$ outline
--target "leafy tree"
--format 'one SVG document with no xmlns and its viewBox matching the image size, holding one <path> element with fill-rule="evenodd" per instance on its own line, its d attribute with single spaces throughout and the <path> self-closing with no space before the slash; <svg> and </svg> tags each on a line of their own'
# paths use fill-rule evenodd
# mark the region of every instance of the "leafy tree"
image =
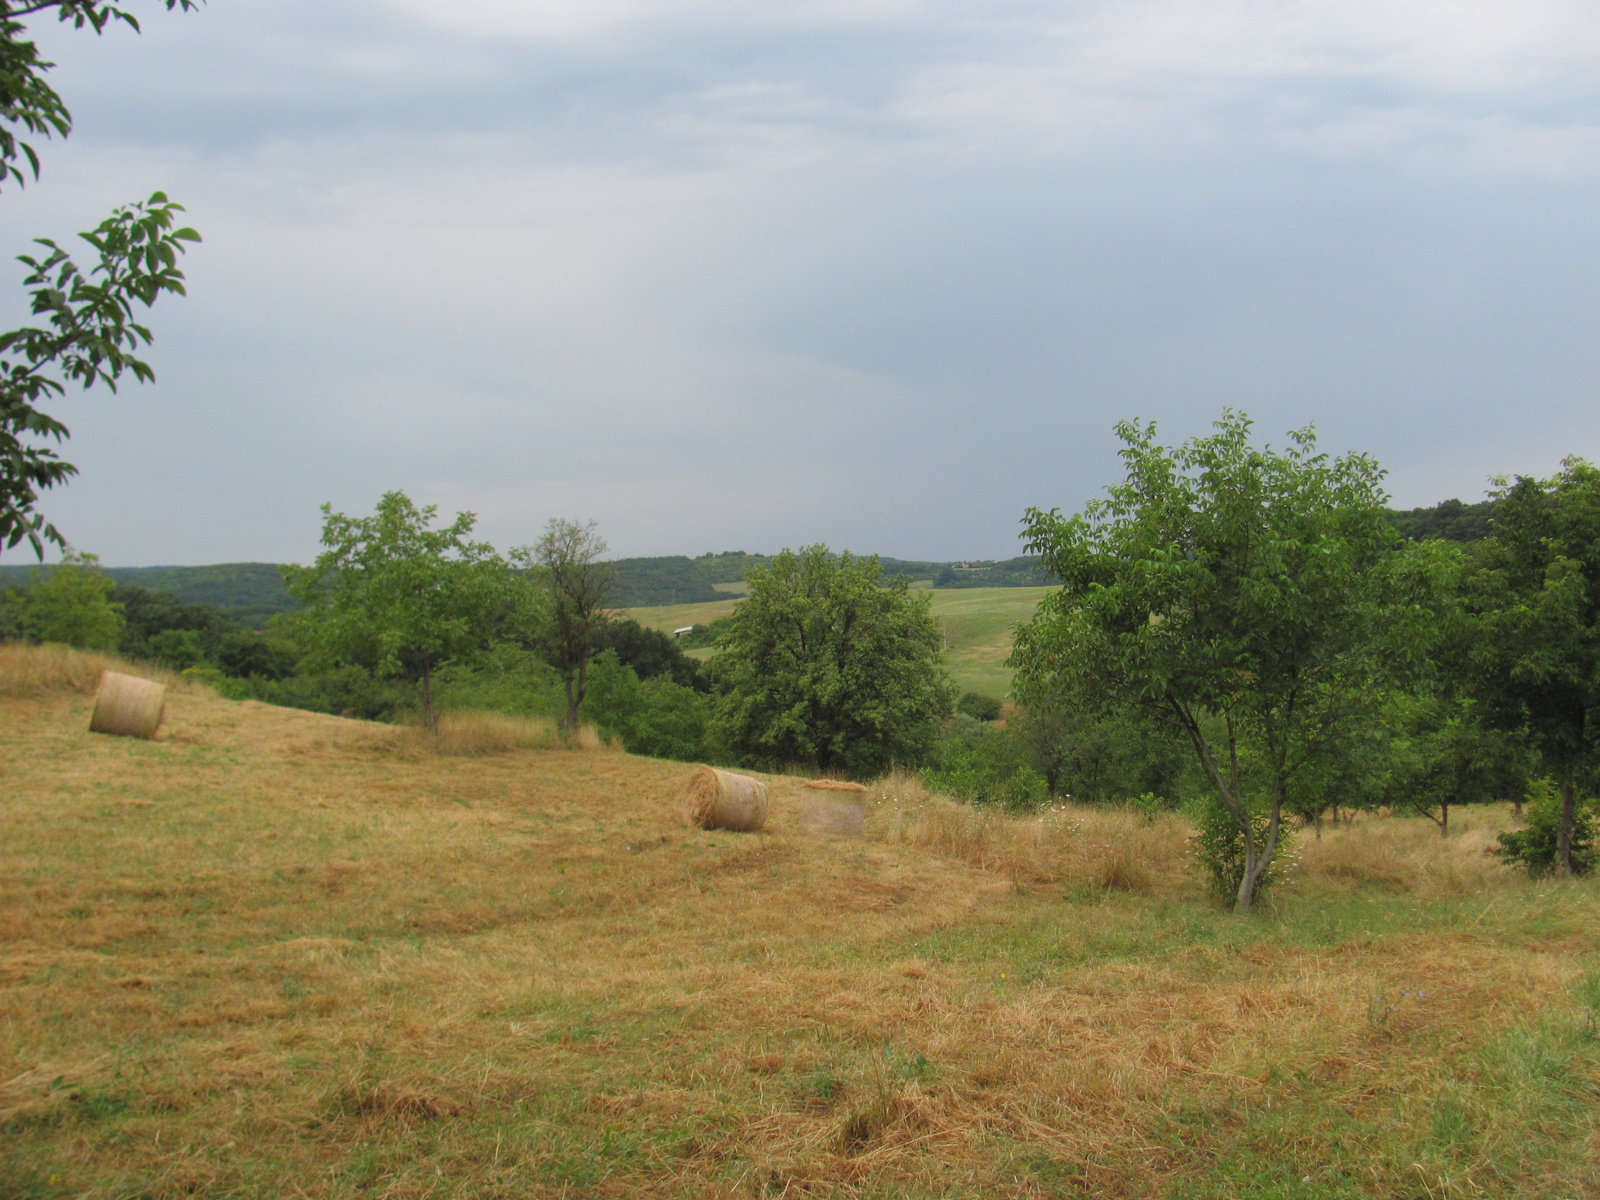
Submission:
<svg viewBox="0 0 1600 1200">
<path fill-rule="evenodd" d="M 167 629 L 159 632 L 149 639 L 150 656 L 158 663 L 174 671 L 181 671 L 201 665 L 205 661 L 198 633 L 192 630 L 178 629 Z"/>
<path fill-rule="evenodd" d="M 286 679 L 294 674 L 298 663 L 298 653 L 281 637 L 265 636 L 252 630 L 238 629 L 226 633 L 220 640 L 214 657 L 217 665 L 226 675 L 236 678 L 253 678 L 275 681 Z"/>
<path fill-rule="evenodd" d="M 743 761 L 781 766 L 793 764 L 865 777 L 896 763 L 913 766 L 925 757 L 938 735 L 938 722 L 949 713 L 956 693 L 940 665 L 938 632 L 925 597 L 913 597 L 903 575 L 884 585 L 878 557 L 834 556 L 821 544 L 789 551 L 747 571 L 749 595 L 734 612 L 709 667 L 718 693 L 718 723 L 728 747 Z"/>
<path fill-rule="evenodd" d="M 1384 604 L 1382 570 L 1396 538 L 1385 518 L 1380 468 L 1368 457 L 1354 453 L 1332 461 L 1318 452 L 1310 429 L 1293 432 L 1286 451 L 1251 447 L 1249 418 L 1226 411 L 1212 433 L 1171 450 L 1156 443 L 1154 424 L 1120 423 L 1127 478 L 1075 518 L 1031 508 L 1025 519 L 1027 543 L 1064 587 L 1046 596 L 1033 622 L 1019 630 L 1013 663 L 1028 684 L 1053 686 L 1106 712 L 1129 708 L 1183 733 L 1215 798 L 1231 815 L 1243 853 L 1234 900 L 1236 911 L 1247 911 L 1283 837 L 1284 806 L 1302 773 L 1336 747 L 1339 732 L 1359 714 L 1366 689 L 1385 679 L 1385 659 L 1412 654 L 1405 636 L 1423 615 L 1415 605 Z"/>
<path fill-rule="evenodd" d="M 200 603 L 185 603 L 169 592 L 155 591 L 135 585 L 118 583 L 111 593 L 112 600 L 120 605 L 127 621 L 117 648 L 124 656 L 137 659 L 156 659 L 161 657 L 152 647 L 152 641 L 165 631 L 180 631 L 193 634 L 197 640 L 200 657 L 215 661 L 225 638 L 240 628 L 237 623 L 211 605 Z"/>
<path fill-rule="evenodd" d="M 492 623 L 506 606 L 507 586 L 504 565 L 488 544 L 468 541 L 476 520 L 472 513 L 461 513 L 451 525 L 434 530 L 435 506 L 418 509 L 402 491 L 385 493 L 371 518 L 351 518 L 324 505 L 323 545 L 329 548 L 310 567 L 284 566 L 286 586 L 305 610 L 293 619 L 308 648 L 306 666 L 313 670 L 356 664 L 379 675 L 403 678 L 418 687 L 424 723 L 430 731 L 436 728 L 432 684 L 434 675 L 444 663 L 473 654 L 485 645 Z"/>
<path fill-rule="evenodd" d="M 1471 686 L 1487 722 L 1525 736 L 1559 789 L 1561 805 L 1554 868 L 1561 876 L 1573 874 L 1572 833 L 1578 814 L 1577 791 L 1580 781 L 1600 769 L 1600 521 L 1600 470 L 1581 459 L 1569 458 L 1555 477 L 1497 480 L 1495 516 L 1491 536 L 1475 544 L 1466 600 L 1477 629 L 1471 652 Z"/>
<path fill-rule="evenodd" d="M 1123 710 L 1099 709 L 1047 687 L 1031 687 L 1021 678 L 1013 688 L 1019 704 L 1007 722 L 1007 732 L 1034 771 L 1044 779 L 1051 799 L 1066 795 L 1087 802 L 1103 802 L 1151 793 L 1176 798 L 1190 789 L 1184 770 L 1189 748 L 1175 737 L 1173 730 L 1145 722 Z"/>
<path fill-rule="evenodd" d="M 42 401 L 64 394 L 68 387 L 116 386 L 125 373 L 144 383 L 154 379 L 153 371 L 137 354 L 152 341 L 150 330 L 135 319 L 135 306 L 149 308 L 163 292 L 183 294 L 183 274 L 176 264 L 187 243 L 201 240 L 193 229 L 175 226 L 181 207 L 158 190 L 145 202 L 122 206 L 92 231 L 80 235 L 98 260 L 85 271 L 53 240 L 35 239 L 44 252 L 19 258 L 27 266 L 32 314 L 40 323 L 0 334 L 0 547 L 9 549 L 26 539 L 41 560 L 46 541 L 66 548 L 62 535 L 35 510 L 40 492 L 66 480 L 77 471 L 44 443 L 66 439 L 68 427 L 39 408 Z M 22 184 L 39 173 L 39 155 L 26 136 L 68 136 L 73 121 L 62 99 L 44 79 L 52 64 L 43 60 L 20 18 L 53 12 L 60 21 L 100 33 L 114 21 L 139 29 L 133 15 L 102 0 L 0 0 L 0 182 Z M 167 9 L 195 9 L 194 0 L 164 0 Z"/>
<path fill-rule="evenodd" d="M 602 647 L 601 638 L 608 620 L 607 607 L 613 576 L 612 564 L 600 561 L 607 548 L 593 521 L 586 523 L 557 518 L 550 520 L 540 541 L 533 546 L 513 549 L 511 558 L 524 580 L 538 585 L 543 591 L 544 607 L 533 604 L 526 609 L 530 616 L 523 621 L 524 637 L 562 677 L 566 696 L 565 729 L 573 736 L 579 728 L 579 713 L 586 694 L 589 663 Z"/>
<path fill-rule="evenodd" d="M 61 563 L 46 572 L 35 568 L 31 585 L 19 596 L 20 626 L 28 641 L 58 643 L 86 649 L 115 650 L 124 622 L 120 607 L 110 599 L 114 582 L 98 570 L 98 559 L 93 555 L 67 551 Z"/>
</svg>

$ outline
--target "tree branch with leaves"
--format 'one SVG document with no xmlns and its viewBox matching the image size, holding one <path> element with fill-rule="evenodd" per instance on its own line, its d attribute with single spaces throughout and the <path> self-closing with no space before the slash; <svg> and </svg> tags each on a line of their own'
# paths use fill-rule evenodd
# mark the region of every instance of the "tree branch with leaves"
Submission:
<svg viewBox="0 0 1600 1200">
<path fill-rule="evenodd" d="M 68 387 L 116 386 L 129 373 L 139 382 L 153 382 L 155 372 L 138 354 L 153 341 L 151 331 L 137 319 L 139 308 L 149 309 L 163 293 L 184 294 L 184 276 L 177 264 L 188 243 L 201 240 L 197 232 L 176 222 L 182 207 L 158 191 L 145 201 L 120 207 L 96 228 L 78 235 L 95 254 L 94 265 L 82 269 L 66 250 L 50 239 L 35 239 L 45 252 L 18 256 L 29 272 L 24 282 L 37 323 L 0 335 L 0 551 L 26 541 L 41 560 L 47 542 L 66 549 L 64 536 L 36 510 L 41 494 L 78 473 L 50 447 L 69 438 L 68 426 L 42 409 L 41 403 L 64 394 Z M 19 4 L 0 1 L 0 183 L 21 185 L 40 174 L 39 151 L 26 137 L 69 136 L 72 116 L 44 75 L 54 65 L 42 59 L 20 18 L 53 13 L 61 22 L 99 34 L 114 22 L 139 30 L 138 20 L 123 8 L 96 0 L 43 0 Z M 164 0 L 167 10 L 194 10 L 195 0 Z"/>
</svg>

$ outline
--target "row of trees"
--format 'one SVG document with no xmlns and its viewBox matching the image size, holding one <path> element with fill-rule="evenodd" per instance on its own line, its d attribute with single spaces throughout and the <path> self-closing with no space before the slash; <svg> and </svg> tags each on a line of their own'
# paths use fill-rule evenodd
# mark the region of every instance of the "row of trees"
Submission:
<svg viewBox="0 0 1600 1200">
<path fill-rule="evenodd" d="M 594 525 L 552 519 L 538 543 L 499 555 L 486 543 L 471 541 L 471 513 L 435 530 L 433 507 L 418 509 L 403 493 L 384 495 L 372 517 L 351 518 L 324 507 L 323 552 L 312 566 L 285 568 L 286 582 L 303 609 L 288 619 L 313 669 L 357 665 L 416 684 L 424 724 L 435 725 L 434 680 L 448 663 L 469 663 L 499 647 L 530 651 L 557 673 L 565 693 L 564 725 L 575 733 L 597 669 L 602 673 L 595 715 L 625 734 L 650 724 L 642 696 L 616 675 L 625 659 L 608 606 L 611 571 Z M 925 600 L 913 597 L 903 576 L 884 583 L 880 563 L 814 546 L 781 554 L 748 572 L 749 595 L 724 627 L 703 679 L 688 681 L 716 694 L 714 710 L 692 715 L 688 696 L 657 690 L 655 707 L 676 708 L 676 723 L 706 732 L 697 741 L 673 740 L 673 750 L 770 766 L 806 765 L 821 770 L 862 774 L 924 759 L 955 699 L 939 660 L 938 635 Z M 660 737 L 642 734 L 635 741 L 657 744 Z"/>
<path fill-rule="evenodd" d="M 1368 797 L 1385 789 L 1438 795 L 1445 823 L 1449 804 L 1511 782 L 1530 769 L 1553 777 L 1562 800 L 1553 865 L 1571 874 L 1579 791 L 1600 769 L 1595 734 L 1600 566 L 1600 472 L 1574 458 L 1553 478 L 1500 480 L 1492 535 L 1468 546 L 1440 541 L 1400 542 L 1385 515 L 1382 473 L 1370 457 L 1321 455 L 1309 429 L 1294 433 L 1284 451 L 1252 446 L 1248 418 L 1227 412 L 1212 434 L 1171 449 L 1157 444 L 1154 425 L 1121 424 L 1126 479 L 1076 516 L 1030 509 L 1026 521 L 1028 542 L 1063 585 L 1018 634 L 1014 658 L 1023 706 L 1132 720 L 1154 732 L 1181 737 L 1240 848 L 1235 907 L 1246 911 L 1273 865 L 1288 815 L 1316 816 L 1343 798 Z"/>
</svg>

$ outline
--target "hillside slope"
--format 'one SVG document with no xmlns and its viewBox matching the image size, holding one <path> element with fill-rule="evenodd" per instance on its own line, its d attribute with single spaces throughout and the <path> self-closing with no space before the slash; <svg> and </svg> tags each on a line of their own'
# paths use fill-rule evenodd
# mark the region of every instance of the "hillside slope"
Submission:
<svg viewBox="0 0 1600 1200">
<path fill-rule="evenodd" d="M 773 829 L 745 836 L 686 829 L 679 804 L 686 767 L 604 751 L 515 752 L 472 759 L 438 757 L 414 732 L 222 699 L 179 684 L 161 738 L 151 744 L 85 733 L 96 661 L 0 646 L 0 1194 L 34 1197 L 806 1196 L 1383 1196 L 1458 1193 L 1440 1180 L 1470 1178 L 1478 1196 L 1593 1195 L 1600 1180 L 1593 1014 L 1600 979 L 1583 974 L 1600 924 L 1595 886 L 1520 882 L 1483 855 L 1493 820 L 1445 843 L 1422 821 L 1371 821 L 1313 843 L 1278 909 L 1245 923 L 1213 908 L 1185 866 L 1183 822 L 1077 809 L 1012 819 L 943 803 L 902 778 L 870 794 L 866 841 L 806 835 L 795 816 L 800 781 L 773 776 Z"/>
</svg>

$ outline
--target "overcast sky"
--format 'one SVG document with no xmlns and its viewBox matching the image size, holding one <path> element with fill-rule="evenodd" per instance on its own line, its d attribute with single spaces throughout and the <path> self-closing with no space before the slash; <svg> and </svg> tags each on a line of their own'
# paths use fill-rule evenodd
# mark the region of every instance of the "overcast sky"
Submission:
<svg viewBox="0 0 1600 1200">
<path fill-rule="evenodd" d="M 211 0 L 198 14 L 168 15 L 155 0 L 124 0 L 144 17 L 144 35 L 37 28 L 78 125 L 69 142 L 47 146 L 42 181 L 0 199 L 0 246 L 87 229 L 118 203 L 166 188 L 206 238 L 189 256 L 190 297 L 162 299 L 151 316 L 157 384 L 57 402 L 81 476 L 44 505 L 73 543 L 115 566 L 311 558 L 323 504 L 365 514 L 386 489 L 480 517 L 479 532 L 502 548 L 534 540 L 550 516 L 595 518 L 617 554 L 638 555 L 827 544 L 906 558 L 1009 557 L 1026 506 L 1076 508 L 1118 476 L 1114 422 L 1154 417 L 1167 441 L 1202 433 L 1225 405 L 1248 411 L 1265 441 L 1313 421 L 1325 450 L 1373 452 L 1400 506 L 1481 497 L 1490 474 L 1549 472 L 1568 453 L 1600 458 L 1600 7 L 1556 0 Z M 19 288 L 6 285 L 2 317 L 20 323 Z"/>
</svg>

